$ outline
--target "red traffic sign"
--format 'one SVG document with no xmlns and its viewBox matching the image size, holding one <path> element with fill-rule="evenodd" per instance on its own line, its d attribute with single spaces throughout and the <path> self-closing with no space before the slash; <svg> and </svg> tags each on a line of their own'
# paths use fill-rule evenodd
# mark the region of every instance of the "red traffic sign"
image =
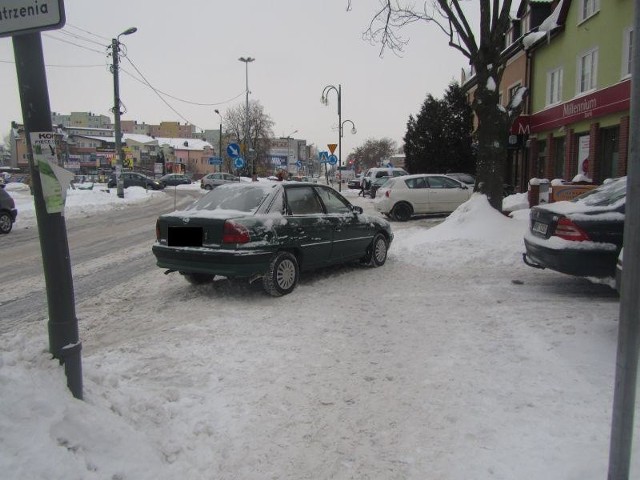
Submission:
<svg viewBox="0 0 640 480">
<path fill-rule="evenodd" d="M 3 0 L 2 10 L 0 8 L 0 37 L 6 37 L 48 30 L 58 29 L 63 27 L 65 23 L 65 16 L 63 0 L 37 3 L 32 0 Z"/>
</svg>

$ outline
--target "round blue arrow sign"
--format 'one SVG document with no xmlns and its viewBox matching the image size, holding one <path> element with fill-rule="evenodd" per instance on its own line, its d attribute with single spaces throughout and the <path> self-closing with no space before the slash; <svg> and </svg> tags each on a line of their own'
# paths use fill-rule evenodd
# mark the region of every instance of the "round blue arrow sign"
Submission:
<svg viewBox="0 0 640 480">
<path fill-rule="evenodd" d="M 237 156 L 234 161 L 234 166 L 238 169 L 240 169 L 244 167 L 245 166 L 245 162 L 243 158 L 238 156 Z"/>
<path fill-rule="evenodd" d="M 229 143 L 226 150 L 229 157 L 234 158 L 239 157 L 240 153 L 240 148 L 238 144 L 236 143 Z"/>
<path fill-rule="evenodd" d="M 337 156 L 332 154 L 332 155 L 329 156 L 328 163 L 332 165 L 338 164 L 337 163 L 338 161 Z"/>
</svg>

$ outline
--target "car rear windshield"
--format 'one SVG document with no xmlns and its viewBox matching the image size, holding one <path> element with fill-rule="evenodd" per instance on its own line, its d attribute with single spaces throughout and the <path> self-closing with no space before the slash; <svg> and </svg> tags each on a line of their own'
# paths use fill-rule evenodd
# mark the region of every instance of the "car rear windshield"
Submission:
<svg viewBox="0 0 640 480">
<path fill-rule="evenodd" d="M 626 177 L 622 177 L 607 182 L 600 186 L 577 197 L 571 201 L 591 206 L 611 206 L 626 198 Z"/>
<path fill-rule="evenodd" d="M 256 211 L 265 199 L 273 190 L 274 185 L 265 183 L 264 185 L 257 184 L 253 185 L 239 184 L 224 184 L 212 190 L 189 207 L 188 210 L 214 210 L 218 209 L 225 210 L 231 210 L 243 212 L 252 213 Z"/>
</svg>

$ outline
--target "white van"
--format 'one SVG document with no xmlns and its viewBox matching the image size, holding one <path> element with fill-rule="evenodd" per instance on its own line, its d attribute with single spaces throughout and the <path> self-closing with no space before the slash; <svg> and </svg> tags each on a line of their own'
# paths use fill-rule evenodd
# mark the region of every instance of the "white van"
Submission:
<svg viewBox="0 0 640 480">
<path fill-rule="evenodd" d="M 401 168 L 395 167 L 375 167 L 367 170 L 364 175 L 362 181 L 365 182 L 364 187 L 365 190 L 368 190 L 372 183 L 374 179 L 388 176 L 395 177 L 399 176 L 408 175 L 408 172 Z"/>
<path fill-rule="evenodd" d="M 334 178 L 336 182 L 346 183 L 347 182 L 355 177 L 355 171 L 352 167 L 348 166 L 341 166 L 336 168 Z"/>
</svg>

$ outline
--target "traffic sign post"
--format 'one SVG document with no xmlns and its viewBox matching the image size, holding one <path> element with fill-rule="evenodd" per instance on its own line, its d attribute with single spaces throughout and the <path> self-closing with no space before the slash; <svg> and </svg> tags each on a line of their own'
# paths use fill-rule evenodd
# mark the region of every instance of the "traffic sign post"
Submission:
<svg viewBox="0 0 640 480">
<path fill-rule="evenodd" d="M 2 14 L 0 14 L 0 37 L 5 37 L 14 36 L 62 28 L 65 23 L 65 17 L 64 4 L 63 0 L 37 3 L 32 0 L 3 0 L 3 5 Z"/>
<path fill-rule="evenodd" d="M 28 156 L 41 249 L 49 315 L 48 327 L 50 352 L 64 367 L 67 380 L 67 386 L 75 398 L 82 399 L 81 343 L 79 337 L 68 241 L 65 220 L 62 211 L 48 212 L 43 190 L 42 173 L 33 160 L 35 151 L 31 136 L 34 131 L 53 135 L 53 130 L 40 31 L 63 27 L 65 19 L 63 1 L 38 3 L 14 0 L 3 0 L 3 11 L 20 11 L 16 18 L 2 18 L 0 25 L 0 37 L 13 36 L 14 53 L 22 113 L 26 134 Z M 25 15 L 33 9 L 34 15 Z M 56 156 L 55 147 L 51 155 Z"/>
</svg>

